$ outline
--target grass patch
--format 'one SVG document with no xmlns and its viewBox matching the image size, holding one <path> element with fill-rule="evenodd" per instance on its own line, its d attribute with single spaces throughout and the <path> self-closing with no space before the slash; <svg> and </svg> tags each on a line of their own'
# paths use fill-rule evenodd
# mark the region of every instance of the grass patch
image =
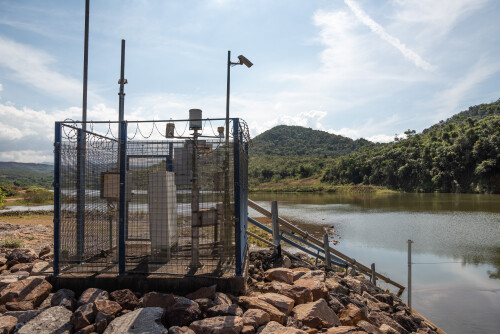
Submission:
<svg viewBox="0 0 500 334">
<path fill-rule="evenodd" d="M 21 248 L 24 244 L 23 240 L 15 238 L 6 238 L 1 242 L 0 246 L 3 248 Z"/>
<path fill-rule="evenodd" d="M 272 242 L 272 235 L 269 233 L 265 231 L 250 223 L 249 223 L 248 227 L 248 231 L 249 231 L 270 242 Z M 262 247 L 269 247 L 269 245 L 256 238 L 252 236 L 249 236 L 249 242 L 257 246 Z"/>
</svg>

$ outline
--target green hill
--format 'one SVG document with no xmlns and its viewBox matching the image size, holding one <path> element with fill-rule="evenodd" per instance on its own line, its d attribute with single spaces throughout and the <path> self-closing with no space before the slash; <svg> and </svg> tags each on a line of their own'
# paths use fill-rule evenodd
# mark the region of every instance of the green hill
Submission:
<svg viewBox="0 0 500 334">
<path fill-rule="evenodd" d="M 337 159 L 325 169 L 322 181 L 331 184 L 365 184 L 385 186 L 397 190 L 425 192 L 473 192 L 500 193 L 500 100 L 492 103 L 473 107 L 433 126 L 419 134 L 409 130 L 405 132 L 409 137 L 369 150 L 363 150 Z"/>
<path fill-rule="evenodd" d="M 37 186 L 48 188 L 52 188 L 53 176 L 53 165 L 44 164 L 11 162 L 10 162 L 0 162 L 0 183 L 13 184 L 20 187 Z"/>
<path fill-rule="evenodd" d="M 296 156 L 318 156 L 337 157 L 351 153 L 366 145 L 376 145 L 373 143 L 364 139 L 355 140 L 323 131 L 297 126 L 292 126 L 280 125 L 262 133 L 253 139 L 253 146 L 250 150 L 250 155 Z"/>
</svg>

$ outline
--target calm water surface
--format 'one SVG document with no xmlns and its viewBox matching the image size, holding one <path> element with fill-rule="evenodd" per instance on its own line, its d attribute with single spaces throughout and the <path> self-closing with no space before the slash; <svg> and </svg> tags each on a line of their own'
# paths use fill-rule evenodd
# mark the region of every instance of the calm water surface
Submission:
<svg viewBox="0 0 500 334">
<path fill-rule="evenodd" d="M 449 333 L 500 333 L 500 195 L 446 194 L 398 194 L 382 195 L 360 194 L 341 195 L 333 194 L 250 194 L 250 198 L 265 207 L 270 208 L 270 201 L 279 200 L 279 214 L 300 225 L 304 229 L 321 237 L 327 227 L 332 225 L 341 238 L 336 248 L 367 266 L 374 262 L 378 271 L 399 283 L 407 286 L 407 239 L 413 240 L 412 251 L 412 287 L 412 306 Z M 393 287 L 388 286 L 391 291 L 396 291 Z M 406 291 L 402 297 L 406 300 Z M 253 210 L 250 215 L 257 215 Z"/>
</svg>

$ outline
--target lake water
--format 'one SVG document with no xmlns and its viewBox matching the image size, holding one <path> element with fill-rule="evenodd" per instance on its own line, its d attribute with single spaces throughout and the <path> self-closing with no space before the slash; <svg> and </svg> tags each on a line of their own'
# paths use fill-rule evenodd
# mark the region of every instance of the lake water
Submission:
<svg viewBox="0 0 500 334">
<path fill-rule="evenodd" d="M 327 227 L 333 225 L 340 237 L 337 249 L 369 267 L 371 263 L 376 263 L 376 270 L 402 285 L 407 286 L 408 259 L 407 255 L 408 239 L 413 240 L 412 251 L 412 307 L 449 333 L 498 333 L 500 326 L 500 195 L 448 194 L 391 194 L 387 195 L 355 194 L 344 195 L 330 194 L 250 194 L 249 198 L 270 210 L 270 201 L 277 200 L 279 205 L 279 215 L 321 238 Z M 387 286 L 391 291 L 396 292 L 395 287 Z M 407 299 L 406 292 L 401 297 Z"/>
</svg>

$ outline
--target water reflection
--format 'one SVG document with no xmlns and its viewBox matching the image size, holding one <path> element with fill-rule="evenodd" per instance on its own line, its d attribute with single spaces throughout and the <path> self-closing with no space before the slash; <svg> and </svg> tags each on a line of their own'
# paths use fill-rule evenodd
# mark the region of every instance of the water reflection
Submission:
<svg viewBox="0 0 500 334">
<path fill-rule="evenodd" d="M 413 303 L 415 308 L 451 333 L 477 333 L 496 332 L 500 324 L 500 220 L 500 195 L 448 194 L 388 194 L 384 195 L 360 194 L 250 194 L 251 199 L 266 207 L 270 207 L 270 201 L 279 200 L 279 214 L 319 237 L 325 232 L 325 227 L 333 225 L 342 238 L 337 248 L 365 265 L 375 262 L 378 270 L 397 282 L 406 285 L 407 273 L 407 239 L 413 239 Z"/>
</svg>

